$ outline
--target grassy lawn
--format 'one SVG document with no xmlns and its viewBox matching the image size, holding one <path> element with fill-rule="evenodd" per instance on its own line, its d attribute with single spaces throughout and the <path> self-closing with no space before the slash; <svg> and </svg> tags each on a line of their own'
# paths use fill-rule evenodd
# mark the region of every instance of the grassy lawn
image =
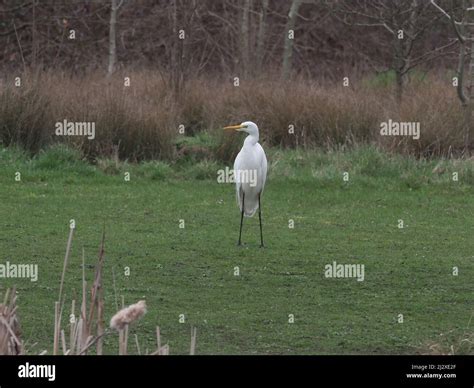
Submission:
<svg viewBox="0 0 474 388">
<path fill-rule="evenodd" d="M 264 232 L 267 248 L 259 249 L 258 216 L 244 221 L 243 247 L 236 247 L 240 219 L 232 184 L 217 184 L 214 164 L 198 163 L 209 175 L 187 176 L 178 167 L 169 168 L 176 175 L 166 176 L 169 167 L 121 165 L 110 175 L 83 162 L 45 155 L 33 161 L 4 149 L 0 155 L 0 263 L 38 263 L 39 277 L 37 283 L 24 279 L 0 279 L 0 295 L 10 286 L 17 285 L 19 312 L 23 333 L 32 354 L 52 348 L 54 303 L 57 298 L 70 219 L 77 221 L 66 281 L 67 307 L 75 294 L 79 298 L 81 287 L 81 253 L 85 248 L 88 282 L 92 282 L 102 227 L 106 232 L 105 297 L 107 321 L 116 312 L 112 273 L 114 269 L 118 297 L 124 295 L 126 305 L 146 297 L 149 312 L 130 331 L 138 334 L 142 349 L 155 350 L 155 325 L 160 325 L 163 340 L 169 343 L 172 354 L 188 353 L 191 324 L 197 327 L 197 354 L 401 354 L 422 352 L 432 342 L 455 346 L 456 351 L 473 353 L 474 349 L 459 342 L 473 333 L 467 324 L 474 309 L 474 196 L 472 166 L 445 161 L 443 174 L 431 173 L 437 162 L 408 161 L 379 154 L 374 150 L 326 155 L 271 150 L 269 157 L 271 173 L 263 200 Z M 324 277 L 324 266 L 333 262 L 365 265 L 365 279 L 332 279 Z M 116 354 L 118 340 L 116 334 L 106 337 L 105 350 Z M 452 181 L 450 172 L 459 170 L 459 182 Z M 350 181 L 343 182 L 342 171 L 350 171 Z M 23 173 L 21 183 L 14 180 L 15 171 Z M 125 182 L 122 172 L 131 171 L 131 180 Z M 185 314 L 185 323 L 179 323 L 179 314 Z M 459 267 L 459 276 L 453 276 L 454 266 Z M 398 228 L 398 219 L 403 219 L 404 229 Z M 294 314 L 295 322 L 289 324 L 289 314 Z M 124 267 L 130 267 L 130 276 L 125 276 Z M 235 267 L 239 267 L 240 276 L 234 276 Z M 403 323 L 398 323 L 398 315 L 403 313 Z M 294 228 L 289 228 L 289 220 L 294 220 Z M 130 350 L 136 351 L 131 337 Z"/>
</svg>

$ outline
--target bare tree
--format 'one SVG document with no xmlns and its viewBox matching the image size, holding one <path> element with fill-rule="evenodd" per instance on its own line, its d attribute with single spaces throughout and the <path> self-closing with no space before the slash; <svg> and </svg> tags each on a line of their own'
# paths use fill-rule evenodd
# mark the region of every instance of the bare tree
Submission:
<svg viewBox="0 0 474 388">
<path fill-rule="evenodd" d="M 242 11 L 241 39 L 241 67 L 244 75 L 248 75 L 250 64 L 249 62 L 250 58 L 250 20 L 249 22 L 250 14 L 250 0 L 244 0 L 244 5 Z"/>
<path fill-rule="evenodd" d="M 293 49 L 294 35 L 294 31 L 298 14 L 298 11 L 303 0 L 293 0 L 288 14 L 288 18 L 285 30 L 285 41 L 283 54 L 282 75 L 284 79 L 288 78 L 291 70 L 292 64 Z"/>
<path fill-rule="evenodd" d="M 392 55 L 390 67 L 395 72 L 395 93 L 396 101 L 400 104 L 402 100 L 403 91 L 406 84 L 409 71 L 418 66 L 448 53 L 447 49 L 453 46 L 456 42 L 452 41 L 437 47 L 429 49 L 420 53 L 420 49 L 415 48 L 426 33 L 434 28 L 439 17 L 431 12 L 429 2 L 417 0 L 401 0 L 388 2 L 384 0 L 372 0 L 364 3 L 354 2 L 347 2 L 337 3 L 334 8 L 340 20 L 347 24 L 362 27 L 373 28 L 381 28 L 385 33 L 381 32 L 378 43 L 380 45 L 388 46 Z"/>
<path fill-rule="evenodd" d="M 262 0 L 261 5 L 261 10 L 259 14 L 259 21 L 257 41 L 256 58 L 256 69 L 259 73 L 262 69 L 263 60 L 264 56 L 265 44 L 266 28 L 268 7 L 269 5 L 269 0 Z"/>
<path fill-rule="evenodd" d="M 109 77 L 114 73 L 117 60 L 116 45 L 116 31 L 117 17 L 117 13 L 123 2 L 122 0 L 118 4 L 118 0 L 111 0 L 110 22 L 109 25 L 109 51 L 108 70 L 107 74 Z"/>
<path fill-rule="evenodd" d="M 431 4 L 437 9 L 449 20 L 458 43 L 459 43 L 459 56 L 457 70 L 457 94 L 463 109 L 463 127 L 464 151 L 466 154 L 470 153 L 471 140 L 472 136 L 471 131 L 472 113 L 474 101 L 474 4 L 468 4 L 468 0 L 461 0 L 461 9 L 460 22 L 455 19 L 454 1 L 449 12 L 445 10 L 433 0 L 431 0 Z M 466 64 L 469 69 L 467 81 L 466 79 Z M 470 49 L 468 46 L 470 41 Z"/>
</svg>

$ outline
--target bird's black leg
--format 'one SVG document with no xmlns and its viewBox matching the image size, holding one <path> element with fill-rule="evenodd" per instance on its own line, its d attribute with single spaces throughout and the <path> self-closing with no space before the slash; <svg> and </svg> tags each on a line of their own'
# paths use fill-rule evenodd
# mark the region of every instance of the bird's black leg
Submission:
<svg viewBox="0 0 474 388">
<path fill-rule="evenodd" d="M 245 195 L 242 191 L 242 202 L 241 219 L 240 228 L 238 244 L 240 247 L 241 243 L 241 238 L 243 222 L 244 214 L 244 201 Z"/>
<path fill-rule="evenodd" d="M 260 198 L 260 194 L 258 195 L 259 207 L 259 218 L 260 228 L 261 242 L 261 246 L 259 247 L 264 247 L 263 236 L 262 226 L 261 209 Z"/>
</svg>

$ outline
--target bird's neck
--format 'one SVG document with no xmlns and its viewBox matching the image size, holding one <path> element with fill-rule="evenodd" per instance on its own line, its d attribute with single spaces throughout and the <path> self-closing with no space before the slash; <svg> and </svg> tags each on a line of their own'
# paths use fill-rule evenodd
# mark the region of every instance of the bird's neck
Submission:
<svg viewBox="0 0 474 388">
<path fill-rule="evenodd" d="M 244 142 L 244 146 L 253 146 L 258 142 L 259 138 L 258 134 L 249 134 L 246 138 Z"/>
</svg>

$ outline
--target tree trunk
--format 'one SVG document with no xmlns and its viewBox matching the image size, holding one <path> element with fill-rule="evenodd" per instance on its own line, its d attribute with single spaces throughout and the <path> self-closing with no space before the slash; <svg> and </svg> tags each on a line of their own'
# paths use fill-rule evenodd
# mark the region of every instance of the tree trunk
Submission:
<svg viewBox="0 0 474 388">
<path fill-rule="evenodd" d="M 469 22 L 466 29 L 467 33 L 467 36 L 471 42 L 470 53 L 468 57 L 469 75 L 468 98 L 467 106 L 465 109 L 464 138 L 464 143 L 465 153 L 469 154 L 471 150 L 472 128 L 472 111 L 474 103 L 474 39 L 474 27 L 472 24 L 474 21 L 474 11 L 469 9 L 467 19 Z M 470 7 L 474 6 L 470 3 Z"/>
<path fill-rule="evenodd" d="M 470 154 L 471 128 L 472 106 L 474 98 L 474 53 L 471 52 L 467 57 L 467 65 L 469 69 L 468 75 L 469 79 L 467 83 L 465 78 L 466 54 L 466 43 L 470 37 L 474 37 L 472 27 L 468 26 L 468 23 L 471 18 L 469 14 L 470 11 L 466 11 L 468 1 L 464 0 L 462 2 L 462 8 L 464 12 L 461 24 L 459 26 L 459 33 L 464 38 L 463 40 L 459 39 L 460 49 L 457 73 L 458 82 L 457 87 L 457 94 L 463 110 L 462 131 L 464 150 L 464 154 L 466 155 Z M 474 47 L 474 42 L 471 42 L 471 51 Z"/>
<path fill-rule="evenodd" d="M 116 54 L 116 25 L 117 13 L 118 7 L 117 0 L 111 0 L 111 12 L 110 16 L 109 37 L 109 51 L 108 74 L 108 78 L 112 75 L 115 69 L 116 59 L 117 59 Z"/>
<path fill-rule="evenodd" d="M 402 101 L 403 95 L 403 75 L 402 75 L 400 70 L 398 69 L 396 69 L 396 87 L 395 94 L 397 105 L 400 106 Z"/>
<path fill-rule="evenodd" d="M 292 29 L 294 31 L 298 11 L 301 4 L 303 0 L 293 0 L 290 9 L 288 16 L 288 20 L 286 25 L 285 36 L 285 42 L 283 55 L 282 76 L 283 79 L 287 79 L 291 71 L 292 63 L 293 48 L 293 44 L 294 40 L 289 38 L 289 33 Z"/>
<path fill-rule="evenodd" d="M 404 39 L 399 39 L 396 34 L 394 37 L 395 40 L 394 45 L 394 68 L 396 80 L 395 89 L 395 96 L 398 107 L 400 107 L 402 102 L 403 96 L 404 87 L 406 83 L 407 69 L 407 60 L 405 56 L 404 43 Z"/>
<path fill-rule="evenodd" d="M 33 70 L 36 70 L 37 50 L 37 40 L 36 13 L 36 0 L 33 0 L 33 5 L 32 12 L 33 16 L 32 25 L 32 66 Z"/>
<path fill-rule="evenodd" d="M 266 24 L 266 19 L 267 11 L 269 3 L 269 0 L 262 0 L 262 9 L 259 16 L 259 24 L 257 40 L 256 64 L 256 69 L 259 74 L 262 68 L 264 55 L 265 40 Z"/>
<path fill-rule="evenodd" d="M 241 68 L 244 75 L 248 75 L 250 65 L 249 62 L 250 58 L 249 51 L 249 24 L 250 4 L 250 0 L 245 0 L 242 17 L 241 36 Z"/>
</svg>

